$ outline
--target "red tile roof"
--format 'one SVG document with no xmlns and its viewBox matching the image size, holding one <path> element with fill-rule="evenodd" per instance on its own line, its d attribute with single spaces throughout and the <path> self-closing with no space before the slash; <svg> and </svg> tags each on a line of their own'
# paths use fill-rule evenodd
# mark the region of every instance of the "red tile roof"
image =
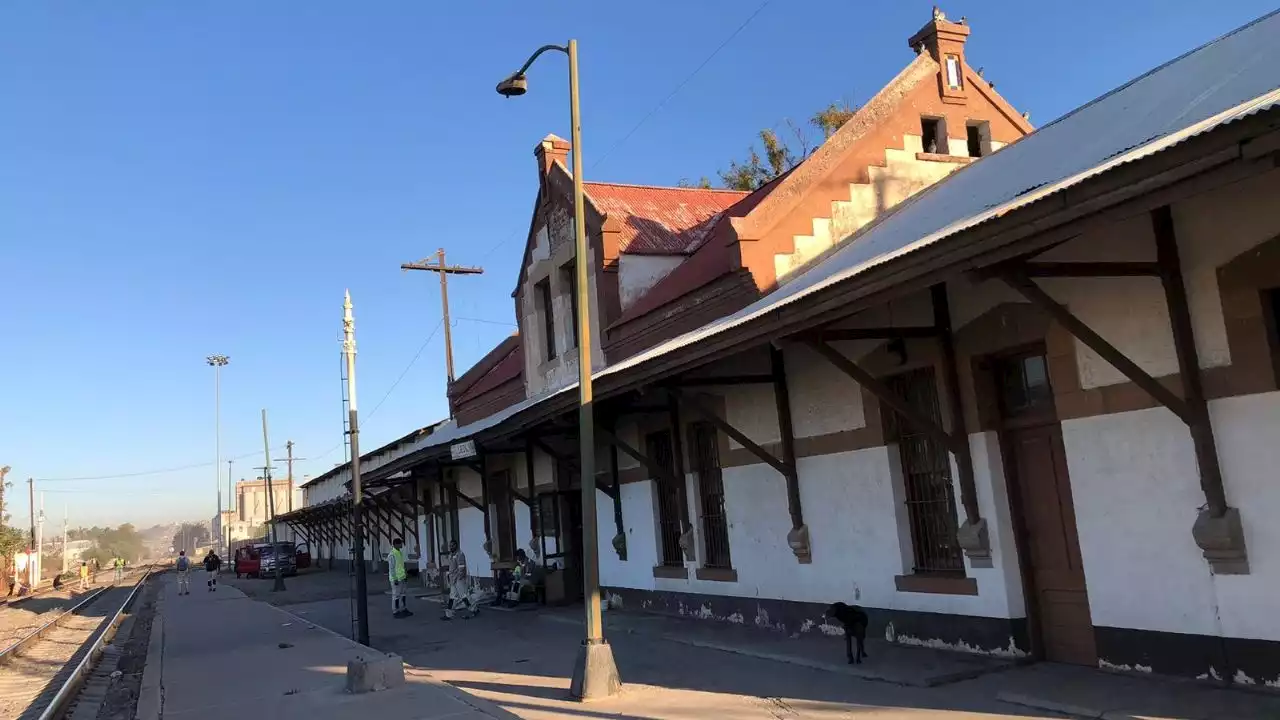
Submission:
<svg viewBox="0 0 1280 720">
<path fill-rule="evenodd" d="M 513 335 L 504 340 L 477 363 L 477 369 L 486 363 L 491 366 L 458 392 L 457 385 L 469 379 L 466 374 L 456 383 L 454 388 L 456 404 L 460 405 L 474 401 L 487 392 L 511 380 L 522 377 L 524 366 L 522 344 L 518 335 Z"/>
<path fill-rule="evenodd" d="M 721 213 L 746 196 L 746 192 L 718 189 L 663 187 L 593 182 L 585 182 L 584 187 L 593 204 L 602 212 L 620 221 L 623 227 L 619 241 L 619 250 L 630 254 L 660 254 L 664 255 L 691 254 L 702 245 Z"/>
<path fill-rule="evenodd" d="M 703 242 L 692 255 L 654 285 L 621 315 L 610 327 L 615 327 L 637 319 L 737 269 L 726 242 Z M 718 229 L 728 233 L 729 218 L 745 216 L 777 187 L 782 180 L 792 173 L 792 168 L 752 193 L 735 193 L 738 200 L 720 213 L 709 223 L 703 239 L 713 238 Z"/>
</svg>

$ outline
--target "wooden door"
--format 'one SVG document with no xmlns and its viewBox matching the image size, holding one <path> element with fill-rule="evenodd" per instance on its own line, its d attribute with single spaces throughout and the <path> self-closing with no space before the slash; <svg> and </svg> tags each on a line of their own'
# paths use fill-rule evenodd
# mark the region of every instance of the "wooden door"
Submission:
<svg viewBox="0 0 1280 720">
<path fill-rule="evenodd" d="M 1045 660 L 1096 666 L 1096 650 L 1061 428 L 1053 408 L 1044 355 L 1030 354 L 1007 360 L 1000 365 L 1006 463 L 1014 491 L 1011 497 L 1017 517 L 1029 615 L 1038 652 Z"/>
</svg>

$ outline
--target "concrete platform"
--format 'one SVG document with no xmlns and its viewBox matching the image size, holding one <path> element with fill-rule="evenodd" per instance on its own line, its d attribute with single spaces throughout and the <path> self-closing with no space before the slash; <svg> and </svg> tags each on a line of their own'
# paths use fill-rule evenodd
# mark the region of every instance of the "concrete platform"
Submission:
<svg viewBox="0 0 1280 720">
<path fill-rule="evenodd" d="M 1014 660 L 896 645 L 872 638 L 866 640 L 867 658 L 862 664 L 850 664 L 846 662 L 843 636 L 826 636 L 819 633 L 809 633 L 794 637 L 781 633 L 730 624 L 613 611 L 605 614 L 606 633 L 639 633 L 659 637 L 670 642 L 780 662 L 865 679 L 918 687 L 931 687 L 973 678 L 986 673 L 1008 669 L 1016 664 Z M 583 627 L 580 613 L 551 612 L 543 615 L 544 619 Z"/>
<path fill-rule="evenodd" d="M 494 612 L 485 607 L 477 618 L 441 622 L 438 605 L 411 596 L 412 618 L 392 619 L 389 599 L 375 596 L 370 601 L 371 643 L 378 648 L 404 657 L 411 684 L 422 678 L 449 683 L 473 699 L 527 720 L 702 720 L 706 718 L 772 720 L 997 720 L 1096 717 L 1108 720 L 1280 720 L 1280 697 L 1160 680 L 1113 675 L 1101 671 L 1048 664 L 1023 665 L 938 651 L 869 644 L 869 662 L 851 669 L 843 663 L 843 641 L 837 637 L 813 636 L 794 639 L 748 628 L 635 614 L 607 613 L 606 630 L 624 686 L 621 695 L 583 705 L 569 698 L 570 681 L 580 646 L 580 608 L 544 608 L 521 612 Z M 349 601 L 345 598 L 288 606 L 304 621 L 347 632 L 351 625 Z M 980 670 L 979 676 L 935 684 L 953 672 Z M 309 579 L 297 579 L 298 593 L 306 593 Z M 390 710 L 378 720 L 406 717 Z"/>
<path fill-rule="evenodd" d="M 377 717 L 382 718 L 454 718 L 462 720 L 514 717 L 504 710 L 420 672 L 406 672 L 406 685 L 396 689 L 351 696 L 343 691 L 348 660 L 383 653 L 359 645 L 331 631 L 262 602 L 253 601 L 234 588 L 223 585 L 216 593 L 206 591 L 201 573 L 193 573 L 192 594 L 178 597 L 173 574 L 162 575 L 161 599 L 153 636 L 159 638 L 149 653 L 138 720 L 196 720 L 247 717 L 318 720 L 325 718 Z"/>
</svg>

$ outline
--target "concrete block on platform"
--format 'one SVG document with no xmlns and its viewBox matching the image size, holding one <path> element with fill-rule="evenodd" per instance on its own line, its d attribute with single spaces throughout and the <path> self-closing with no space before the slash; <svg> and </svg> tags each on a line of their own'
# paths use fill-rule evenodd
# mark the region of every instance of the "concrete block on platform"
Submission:
<svg viewBox="0 0 1280 720">
<path fill-rule="evenodd" d="M 346 692 L 353 694 L 359 694 L 396 688 L 404 685 L 405 679 L 403 661 L 399 656 L 391 654 L 374 653 L 368 656 L 362 656 L 348 661 L 346 676 Z"/>
</svg>

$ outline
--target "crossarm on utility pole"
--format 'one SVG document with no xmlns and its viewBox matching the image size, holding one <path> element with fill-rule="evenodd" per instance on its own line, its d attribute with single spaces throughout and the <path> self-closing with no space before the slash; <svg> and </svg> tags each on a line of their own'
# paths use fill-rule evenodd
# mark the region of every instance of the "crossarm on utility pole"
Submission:
<svg viewBox="0 0 1280 720">
<path fill-rule="evenodd" d="M 447 375 L 449 385 L 455 380 L 453 360 L 448 302 L 447 275 L 452 274 L 481 274 L 485 271 L 481 267 L 447 265 L 445 261 L 445 251 L 441 247 L 436 254 L 436 261 L 433 263 L 425 259 L 415 263 L 402 263 L 400 267 L 404 270 L 418 270 L 435 272 L 439 275 L 441 287 L 443 322 L 445 336 Z"/>
</svg>

